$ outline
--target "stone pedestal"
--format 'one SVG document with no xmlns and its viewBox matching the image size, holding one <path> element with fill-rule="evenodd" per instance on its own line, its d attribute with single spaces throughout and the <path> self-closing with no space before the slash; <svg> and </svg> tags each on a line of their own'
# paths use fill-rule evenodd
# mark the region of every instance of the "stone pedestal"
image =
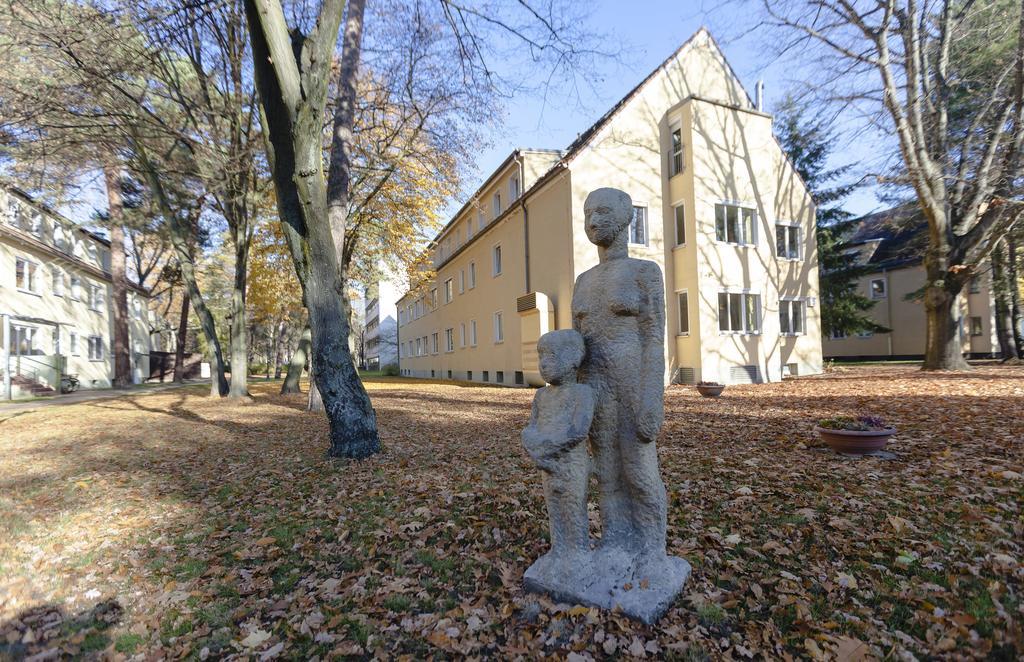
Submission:
<svg viewBox="0 0 1024 662">
<path fill-rule="evenodd" d="M 636 556 L 628 552 L 613 550 L 599 550 L 570 559 L 555 558 L 549 552 L 531 565 L 524 574 L 524 585 L 528 591 L 547 594 L 557 601 L 619 611 L 629 617 L 652 625 L 667 611 L 683 588 L 691 573 L 691 565 L 683 559 L 665 555 L 655 558 Z"/>
</svg>

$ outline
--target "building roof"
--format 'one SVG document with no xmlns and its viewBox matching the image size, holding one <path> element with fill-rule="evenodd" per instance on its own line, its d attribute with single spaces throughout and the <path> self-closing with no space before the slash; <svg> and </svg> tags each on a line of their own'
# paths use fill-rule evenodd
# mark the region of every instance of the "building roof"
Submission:
<svg viewBox="0 0 1024 662">
<path fill-rule="evenodd" d="M 852 222 L 853 228 L 847 243 L 851 246 L 862 248 L 861 254 L 864 264 L 875 266 L 879 269 L 890 269 L 913 265 L 922 261 L 927 244 L 927 222 L 916 202 L 904 205 L 864 216 Z"/>
</svg>

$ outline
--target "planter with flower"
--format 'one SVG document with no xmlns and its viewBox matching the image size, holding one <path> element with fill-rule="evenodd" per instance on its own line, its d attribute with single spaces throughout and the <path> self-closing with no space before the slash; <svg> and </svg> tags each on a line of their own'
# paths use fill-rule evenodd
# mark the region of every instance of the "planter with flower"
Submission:
<svg viewBox="0 0 1024 662">
<path fill-rule="evenodd" d="M 885 423 L 882 418 L 875 416 L 860 416 L 856 417 L 838 417 L 820 420 L 815 428 L 815 433 L 835 451 L 841 453 L 864 454 L 883 449 L 892 435 L 896 433 L 896 428 Z"/>
<path fill-rule="evenodd" d="M 706 397 L 716 397 L 720 396 L 725 388 L 725 385 L 716 382 L 702 381 L 695 385 L 701 396 Z"/>
</svg>

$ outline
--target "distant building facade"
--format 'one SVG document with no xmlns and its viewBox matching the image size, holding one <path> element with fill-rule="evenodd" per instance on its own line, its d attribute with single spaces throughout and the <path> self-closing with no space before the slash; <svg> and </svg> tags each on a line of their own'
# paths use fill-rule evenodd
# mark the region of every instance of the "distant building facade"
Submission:
<svg viewBox="0 0 1024 662">
<path fill-rule="evenodd" d="M 664 274 L 666 314 L 666 381 L 689 383 L 704 380 L 727 383 L 777 381 L 785 374 L 814 374 L 822 370 L 814 202 L 773 135 L 771 118 L 749 97 L 709 33 L 703 28 L 565 150 L 520 149 L 512 152 L 431 243 L 435 277 L 417 284 L 398 301 L 400 368 L 405 376 L 462 380 L 509 385 L 541 385 L 535 342 L 547 330 L 572 328 L 571 301 L 575 278 L 598 262 L 597 250 L 584 235 L 583 200 L 600 186 L 620 188 L 631 195 L 635 211 L 629 231 L 629 255 L 657 262 Z"/>
<path fill-rule="evenodd" d="M 113 336 L 113 296 L 110 269 L 110 242 L 73 223 L 14 187 L 0 185 L 0 311 L 6 367 L 0 363 L 0 369 L 5 375 L 4 384 L 10 382 L 12 398 L 60 390 L 61 375 L 76 374 L 82 389 L 111 387 L 114 371 L 111 343 Z M 149 378 L 150 327 L 149 292 L 129 283 L 128 299 L 132 380 L 139 384 Z"/>
<path fill-rule="evenodd" d="M 922 293 L 927 281 L 923 258 L 927 243 L 927 223 L 916 206 L 905 206 L 872 214 L 859 219 L 850 239 L 849 258 L 874 269 L 857 281 L 859 293 L 877 302 L 867 315 L 891 331 L 884 333 L 833 334 L 823 339 L 823 354 L 827 358 L 866 359 L 919 359 L 925 355 L 927 322 Z M 984 262 L 959 298 L 960 332 L 965 355 L 972 359 L 998 356 L 1000 350 L 996 333 L 995 306 L 991 269 Z"/>
<path fill-rule="evenodd" d="M 383 277 L 367 286 L 364 313 L 364 353 L 367 370 L 383 370 L 389 367 L 397 367 L 399 363 L 397 304 L 404 286 L 400 278 L 385 269 Z"/>
</svg>

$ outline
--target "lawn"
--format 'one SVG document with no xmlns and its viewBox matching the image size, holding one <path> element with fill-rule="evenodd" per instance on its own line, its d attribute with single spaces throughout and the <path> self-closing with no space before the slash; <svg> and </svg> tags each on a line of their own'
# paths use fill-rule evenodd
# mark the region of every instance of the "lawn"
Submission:
<svg viewBox="0 0 1024 662">
<path fill-rule="evenodd" d="M 1024 523 L 1020 509 L 1024 488 L 1024 368 L 986 367 L 965 374 L 924 375 L 907 366 L 847 368 L 831 376 L 729 388 L 721 400 L 700 399 L 688 387 L 670 387 L 659 449 L 669 497 L 669 552 L 688 558 L 695 572 L 683 595 L 656 627 L 637 625 L 619 615 L 537 599 L 521 589 L 521 574 L 546 547 L 546 519 L 539 477 L 518 442 L 533 392 L 391 378 L 367 379 L 386 450 L 368 462 L 348 463 L 325 458 L 325 420 L 303 411 L 305 395 L 278 397 L 276 384 L 255 384 L 253 402 L 234 405 L 210 399 L 202 386 L 16 414 L 0 422 L 0 659 L 40 653 L 211 659 L 230 655 L 293 658 L 353 656 L 401 657 L 662 657 L 688 660 L 757 657 L 972 657 L 1011 660 L 1024 655 Z M 865 412 L 883 415 L 898 427 L 893 459 L 839 457 L 815 446 L 811 430 L 817 418 Z"/>
</svg>

